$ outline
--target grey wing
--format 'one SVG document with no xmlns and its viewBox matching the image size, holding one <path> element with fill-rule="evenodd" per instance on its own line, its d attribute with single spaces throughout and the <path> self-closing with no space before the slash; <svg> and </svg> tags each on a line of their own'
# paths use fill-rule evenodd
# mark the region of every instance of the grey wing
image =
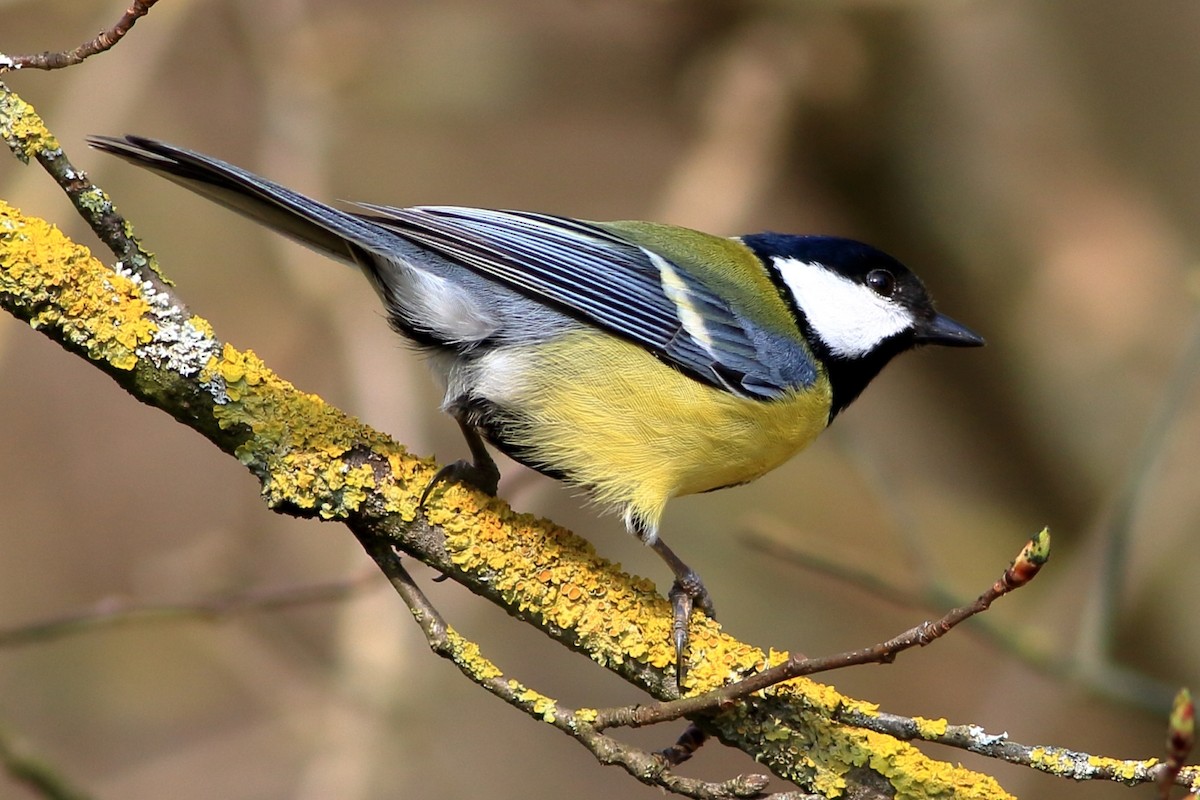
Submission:
<svg viewBox="0 0 1200 800">
<path fill-rule="evenodd" d="M 813 381 L 815 371 L 804 347 L 793 339 L 773 334 L 737 314 L 726 302 L 667 260 L 595 225 L 539 214 L 439 207 L 399 209 L 366 204 L 371 215 L 351 214 L 319 202 L 218 159 L 143 137 L 89 137 L 91 145 L 155 172 L 332 257 L 362 268 L 389 304 L 406 335 L 432 345 L 466 346 L 501 332 L 523 311 L 509 302 L 502 313 L 493 313 L 503 292 L 489 292 L 488 285 L 504 287 L 555 312 L 584 321 L 637 344 L 663 361 L 703 382 L 744 396 L 767 399 Z M 542 315 L 543 330 L 556 326 L 551 315 Z M 455 273 L 464 267 L 474 280 Z M 540 323 L 526 318 L 531 330 Z"/>
<path fill-rule="evenodd" d="M 792 387 L 811 383 L 813 370 L 800 346 L 769 333 L 735 313 L 725 301 L 660 256 L 603 229 L 577 220 L 531 213 L 456 207 L 394 208 L 361 203 L 370 213 L 367 220 L 387 228 L 437 255 L 567 314 L 639 345 L 663 361 L 701 381 L 740 395 L 769 400 Z"/>
</svg>

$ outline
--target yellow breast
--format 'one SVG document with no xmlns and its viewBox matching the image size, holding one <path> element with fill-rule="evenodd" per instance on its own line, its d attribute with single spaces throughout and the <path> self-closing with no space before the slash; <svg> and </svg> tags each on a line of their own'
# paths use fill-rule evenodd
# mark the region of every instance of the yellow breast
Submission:
<svg viewBox="0 0 1200 800">
<path fill-rule="evenodd" d="M 508 433 L 536 460 L 563 472 L 571 483 L 586 487 L 598 502 L 632 512 L 655 527 L 669 498 L 751 481 L 778 466 L 812 442 L 826 426 L 832 394 L 823 374 L 813 387 L 767 403 L 741 398 L 693 380 L 657 361 L 642 348 L 596 332 L 577 332 L 536 348 L 523 347 L 519 358 L 507 363 L 508 376 L 507 408 L 518 415 Z"/>
</svg>

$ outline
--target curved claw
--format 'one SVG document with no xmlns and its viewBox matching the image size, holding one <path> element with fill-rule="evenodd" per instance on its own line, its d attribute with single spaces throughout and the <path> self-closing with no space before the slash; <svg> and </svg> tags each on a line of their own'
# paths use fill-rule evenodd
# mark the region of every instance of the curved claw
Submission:
<svg viewBox="0 0 1200 800">
<path fill-rule="evenodd" d="M 708 592 L 698 574 L 680 559 L 661 538 L 654 537 L 647 542 L 670 567 L 676 579 L 668 595 L 673 607 L 672 641 L 676 652 L 676 676 L 677 686 L 681 691 L 686 673 L 686 662 L 684 656 L 688 641 L 688 624 L 693 608 L 698 608 L 713 620 L 716 616 L 715 607 Z"/>
<path fill-rule="evenodd" d="M 418 510 L 423 512 L 427 499 L 438 485 L 446 480 L 468 485 L 492 497 L 496 496 L 500 477 L 499 469 L 489 454 L 481 436 L 467 423 L 458 418 L 459 426 L 471 452 L 474 461 L 460 460 L 440 468 L 423 490 L 418 505 Z"/>
<path fill-rule="evenodd" d="M 460 460 L 440 468 L 423 490 L 417 508 L 423 512 L 427 500 L 435 488 L 440 484 L 447 481 L 465 484 L 493 497 L 497 494 L 500 475 L 495 463 L 489 459 L 486 464 L 481 465 L 464 460 Z"/>
<path fill-rule="evenodd" d="M 686 663 L 684 655 L 689 638 L 687 627 L 693 605 L 693 599 L 682 587 L 677 580 L 673 585 L 668 595 L 673 607 L 672 639 L 676 656 L 676 683 L 681 692 L 686 674 Z"/>
<path fill-rule="evenodd" d="M 681 690 L 687 673 L 685 653 L 689 638 L 688 625 L 693 609 L 698 609 L 714 620 L 716 616 L 715 607 L 708 592 L 697 574 L 688 567 L 685 573 L 677 578 L 668 594 L 673 610 L 672 639 L 676 655 L 676 678 L 677 688 Z"/>
</svg>

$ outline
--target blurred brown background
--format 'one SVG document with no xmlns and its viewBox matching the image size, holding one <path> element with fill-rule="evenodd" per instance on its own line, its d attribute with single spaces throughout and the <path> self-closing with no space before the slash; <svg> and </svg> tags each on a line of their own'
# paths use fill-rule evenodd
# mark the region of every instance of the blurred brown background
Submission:
<svg viewBox="0 0 1200 800">
<path fill-rule="evenodd" d="M 83 147 L 85 133 L 145 133 L 218 155 L 322 198 L 529 208 L 594 219 L 651 218 L 729 234 L 769 229 L 854 235 L 894 253 L 922 275 L 945 311 L 988 336 L 984 351 L 923 351 L 895 363 L 807 454 L 749 487 L 674 502 L 663 535 L 705 578 L 732 633 L 762 645 L 822 654 L 879 641 L 929 615 L 842 578 L 749 547 L 752 534 L 944 604 L 982 591 L 1043 523 L 1056 534 L 1051 570 L 987 615 L 1009 645 L 968 628 L 891 666 L 843 671 L 832 682 L 893 712 L 976 723 L 1017 739 L 1127 758 L 1160 754 L 1167 696 L 1180 684 L 1200 688 L 1196 579 L 1200 564 L 1200 458 L 1195 254 L 1200 244 L 1200 8 L 1193 0 L 768 2 L 445 0 L 441 2 L 163 0 L 117 49 L 66 72 L 8 75 L 9 83 L 40 110 L 71 156 L 112 194 L 193 307 L 229 342 L 254 349 L 282 374 L 422 451 L 453 460 L 465 452 L 420 365 L 389 332 L 365 281 L 162 181 Z M 101 798 L 659 797 L 546 727 L 507 709 L 430 654 L 400 602 L 378 579 L 350 601 L 208 622 L 135 623 L 0 651 L 0 724 Z M 182 602 L 363 574 L 367 560 L 344 529 L 271 515 L 239 465 L 21 324 L 0 317 L 0 630 L 62 616 L 104 602 Z M 417 570 L 445 615 L 513 676 L 575 706 L 635 701 L 637 693 L 466 593 Z M 73 47 L 118 18 L 124 2 L 0 1 L 0 50 L 13 53 Z M 665 570 L 652 554 L 556 484 L 510 466 L 501 490 L 517 507 L 542 512 L 590 536 L 603 554 L 666 586 Z M 1150 790 L 1067 783 L 936 747 L 930 753 L 988 771 L 1023 798 L 1143 798 Z M 0 157 L 3 197 L 93 243 L 46 175 Z M 714 743 L 686 771 L 717 779 L 754 765 Z M 666 745 L 679 731 L 675 726 L 635 734 L 644 745 Z M 0 797 L 27 795 L 0 776 Z"/>
</svg>

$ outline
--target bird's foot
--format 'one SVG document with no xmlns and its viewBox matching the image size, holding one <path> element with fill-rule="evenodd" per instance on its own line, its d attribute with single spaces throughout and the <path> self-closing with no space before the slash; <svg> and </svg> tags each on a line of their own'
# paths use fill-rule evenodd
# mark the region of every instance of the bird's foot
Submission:
<svg viewBox="0 0 1200 800">
<path fill-rule="evenodd" d="M 676 685 L 681 691 L 686 677 L 686 664 L 685 653 L 689 639 L 689 631 L 688 626 L 693 609 L 697 609 L 714 620 L 716 616 L 715 608 L 710 595 L 697 574 L 689 568 L 683 573 L 679 574 L 668 594 L 673 610 L 672 640 L 676 656 Z"/>
<path fill-rule="evenodd" d="M 681 692 L 686 674 L 685 653 L 689 639 L 688 625 L 692 610 L 696 607 L 711 618 L 716 619 L 715 608 L 710 596 L 698 574 L 680 559 L 660 537 L 646 535 L 644 528 L 635 525 L 632 530 L 642 537 L 670 567 L 676 578 L 668 595 L 673 611 L 672 638 L 676 656 L 676 683 Z"/>
<path fill-rule="evenodd" d="M 433 491 L 442 483 L 447 482 L 464 484 L 492 497 L 497 495 L 500 473 L 494 462 L 489 458 L 485 463 L 480 464 L 465 460 L 460 460 L 441 467 L 425 487 L 419 500 L 418 509 L 423 511 L 427 500 Z"/>
</svg>

